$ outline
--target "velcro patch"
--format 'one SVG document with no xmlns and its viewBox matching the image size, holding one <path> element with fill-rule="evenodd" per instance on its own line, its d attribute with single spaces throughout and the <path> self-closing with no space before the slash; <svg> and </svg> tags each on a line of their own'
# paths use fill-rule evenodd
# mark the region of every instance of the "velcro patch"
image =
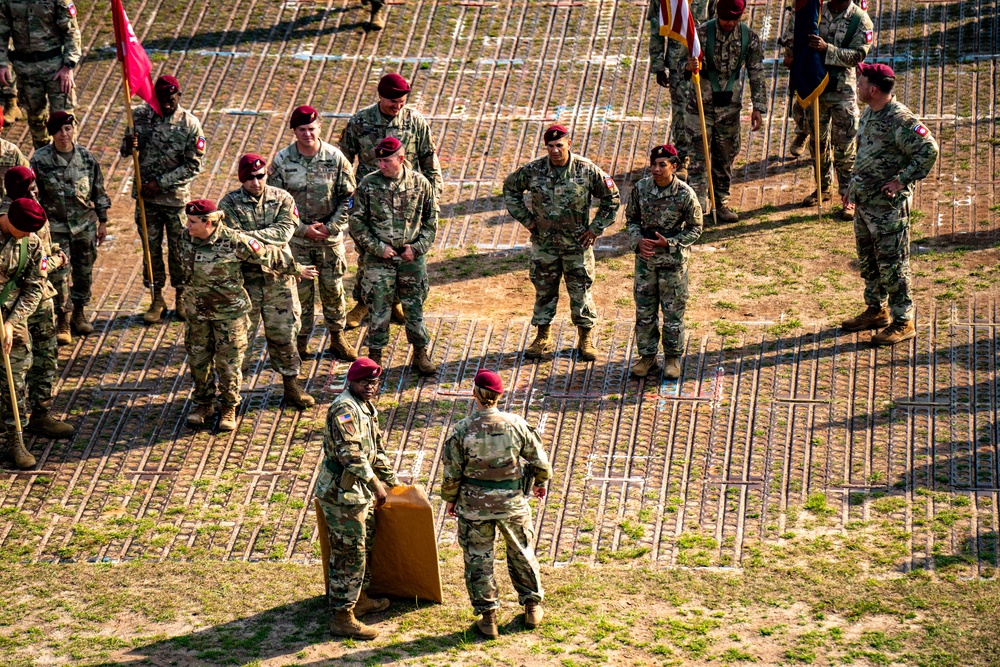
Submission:
<svg viewBox="0 0 1000 667">
<path fill-rule="evenodd" d="M 615 184 L 612 178 L 611 177 L 607 177 L 606 176 L 605 181 L 606 186 L 610 189 L 614 189 L 615 188 Z"/>
<path fill-rule="evenodd" d="M 297 205 L 293 205 L 293 212 L 296 217 L 299 217 L 299 211 L 297 207 Z"/>
<path fill-rule="evenodd" d="M 41 271 L 47 271 L 48 269 L 48 257 L 43 257 L 40 263 L 40 267 Z"/>
<path fill-rule="evenodd" d="M 250 238 L 248 244 L 253 251 L 259 254 L 262 250 L 262 245 L 255 239 Z"/>
<path fill-rule="evenodd" d="M 348 200 L 347 205 L 347 209 L 351 211 L 354 207 L 354 198 L 352 195 Z"/>
<path fill-rule="evenodd" d="M 77 10 L 74 3 L 70 3 L 67 8 L 69 13 L 70 17 L 76 17 L 77 13 Z"/>
<path fill-rule="evenodd" d="M 343 424 L 348 423 L 353 421 L 353 416 L 349 413 L 345 413 L 337 416 L 338 421 Z"/>
<path fill-rule="evenodd" d="M 200 151 L 204 151 L 206 145 L 206 141 L 204 137 L 198 136 L 196 143 L 196 149 Z"/>
<path fill-rule="evenodd" d="M 865 42 L 869 44 L 873 42 L 873 31 L 871 30 L 867 30 L 869 31 L 866 31 L 864 36 L 865 38 Z"/>
<path fill-rule="evenodd" d="M 926 137 L 929 133 L 928 128 L 922 124 L 918 124 L 914 129 L 914 131 L 918 136 L 922 137 Z"/>
<path fill-rule="evenodd" d="M 338 427 L 342 433 L 348 436 L 354 436 L 356 432 L 355 426 L 352 415 L 348 412 L 346 412 L 337 416 Z"/>
</svg>

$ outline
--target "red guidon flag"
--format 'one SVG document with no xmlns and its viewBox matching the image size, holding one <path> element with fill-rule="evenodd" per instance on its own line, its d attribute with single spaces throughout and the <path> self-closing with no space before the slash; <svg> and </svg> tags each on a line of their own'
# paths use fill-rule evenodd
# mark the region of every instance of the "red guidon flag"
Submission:
<svg viewBox="0 0 1000 667">
<path fill-rule="evenodd" d="M 672 38 L 686 46 L 691 57 L 701 59 L 702 52 L 697 33 L 697 26 L 688 0 L 659 0 L 659 31 L 661 36 Z"/>
<path fill-rule="evenodd" d="M 162 115 L 155 93 L 151 76 L 152 64 L 150 59 L 140 43 L 124 10 L 121 0 L 112 0 L 111 4 L 117 53 L 117 59 L 123 63 L 124 74 L 126 78 L 132 95 L 137 96 L 147 102 L 158 115 Z"/>
</svg>

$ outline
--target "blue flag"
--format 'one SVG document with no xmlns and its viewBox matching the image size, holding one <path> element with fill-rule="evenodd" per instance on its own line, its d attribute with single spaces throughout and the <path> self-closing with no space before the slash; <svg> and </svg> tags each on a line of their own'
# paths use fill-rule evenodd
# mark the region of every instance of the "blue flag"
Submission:
<svg viewBox="0 0 1000 667">
<path fill-rule="evenodd" d="M 793 60 L 791 70 L 792 87 L 796 95 L 797 102 L 804 108 L 810 106 L 826 88 L 829 78 L 824 63 L 824 55 L 809 46 L 808 40 L 811 35 L 818 35 L 818 28 L 821 12 L 822 0 L 796 0 L 793 51 Z"/>
</svg>

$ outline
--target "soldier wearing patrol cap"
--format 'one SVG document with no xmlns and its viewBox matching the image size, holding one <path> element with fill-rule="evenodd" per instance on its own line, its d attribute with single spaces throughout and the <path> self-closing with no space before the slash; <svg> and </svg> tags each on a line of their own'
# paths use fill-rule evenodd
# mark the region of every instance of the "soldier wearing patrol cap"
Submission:
<svg viewBox="0 0 1000 667">
<path fill-rule="evenodd" d="M 506 543 L 506 557 L 511 581 L 525 610 L 525 624 L 530 628 L 536 627 L 542 619 L 543 590 L 538 563 L 534 553 L 534 535 L 530 509 L 526 496 L 529 476 L 533 495 L 540 500 L 546 497 L 545 482 L 551 478 L 552 470 L 537 431 L 516 414 L 501 412 L 496 406 L 503 392 L 503 381 L 494 371 L 483 369 L 475 376 L 473 391 L 475 403 L 472 414 L 457 423 L 445 443 L 443 454 L 443 477 L 441 495 L 449 515 L 457 518 L 459 543 L 463 549 L 467 590 L 475 612 L 482 615 L 476 626 L 488 638 L 498 638 L 497 611 L 500 605 L 494 574 L 494 548 L 498 528 Z"/>
<path fill-rule="evenodd" d="M 506 177 L 503 186 L 505 205 L 511 216 L 531 232 L 530 278 L 535 288 L 536 296 L 531 324 L 537 327 L 536 337 L 524 353 L 525 358 L 538 358 L 554 349 L 550 328 L 557 309 L 560 278 L 564 279 L 569 296 L 572 321 L 578 328 L 578 355 L 581 360 L 592 361 L 596 358 L 596 349 L 591 340 L 591 331 L 598 321 L 591 291 L 595 276 L 594 242 L 614 221 L 620 205 L 619 190 L 610 176 L 586 157 L 572 153 L 569 130 L 561 125 L 552 125 L 542 134 L 547 154 L 525 164 Z M 595 217 L 590 219 L 591 198 L 599 199 L 600 207 Z"/>
<path fill-rule="evenodd" d="M 885 64 L 861 64 L 858 68 L 858 99 L 868 104 L 860 119 L 858 137 L 858 151 L 848 190 L 843 197 L 844 205 L 855 204 L 854 225 L 860 271 L 865 283 L 864 297 L 868 308 L 861 314 L 842 323 L 841 328 L 850 332 L 886 327 L 871 338 L 874 345 L 892 345 L 914 338 L 916 334 L 913 322 L 912 281 L 909 263 L 909 217 L 915 183 L 928 175 L 938 157 L 938 147 L 929 130 L 914 113 L 892 95 L 895 81 L 894 70 Z"/>
<path fill-rule="evenodd" d="M 626 230 L 635 253 L 634 296 L 636 311 L 636 344 L 641 358 L 632 366 L 631 373 L 638 377 L 647 377 L 657 366 L 657 349 L 660 341 L 659 310 L 663 312 L 662 340 L 664 353 L 664 377 L 676 380 L 680 375 L 680 361 L 684 348 L 684 316 L 688 294 L 688 265 L 689 249 L 700 236 L 703 228 L 702 210 L 695 191 L 675 175 L 679 159 L 677 150 L 671 145 L 653 147 L 650 154 L 651 176 L 641 179 L 632 189 L 626 211 Z"/>
<path fill-rule="evenodd" d="M 376 402 L 382 367 L 373 360 L 363 356 L 352 363 L 347 375 L 348 387 L 332 401 L 328 411 L 323 441 L 324 459 L 314 491 L 327 522 L 330 551 L 329 574 L 329 601 L 334 613 L 329 629 L 335 635 L 367 640 L 377 637 L 377 630 L 358 621 L 359 616 L 388 609 L 389 601 L 385 599 L 369 599 L 366 592 L 370 583 L 370 558 L 376 530 L 374 510 L 386 502 L 389 489 L 399 484 L 385 449 L 385 440 L 379 426 Z"/>
</svg>

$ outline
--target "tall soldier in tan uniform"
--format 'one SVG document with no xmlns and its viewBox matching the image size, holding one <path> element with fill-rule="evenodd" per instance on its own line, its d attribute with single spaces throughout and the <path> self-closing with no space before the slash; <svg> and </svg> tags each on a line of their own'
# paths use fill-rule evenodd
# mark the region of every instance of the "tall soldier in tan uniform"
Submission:
<svg viewBox="0 0 1000 667">
<path fill-rule="evenodd" d="M 335 358 L 351 362 L 358 357 L 345 338 L 345 299 L 342 279 L 347 267 L 344 233 L 348 225 L 348 209 L 356 187 L 352 167 L 340 150 L 320 139 L 321 128 L 318 113 L 312 106 L 296 107 L 292 114 L 289 125 L 295 135 L 295 142 L 280 151 L 270 165 L 268 183 L 289 192 L 297 204 L 300 220 L 289 245 L 298 261 L 316 266 L 320 273 L 318 281 L 300 281 L 298 291 L 302 311 L 300 332 L 297 341 L 299 355 L 304 358 L 308 353 L 308 341 L 314 324 L 315 288 L 317 284 L 322 303 L 325 323 L 330 339 L 330 352 Z"/>
</svg>

